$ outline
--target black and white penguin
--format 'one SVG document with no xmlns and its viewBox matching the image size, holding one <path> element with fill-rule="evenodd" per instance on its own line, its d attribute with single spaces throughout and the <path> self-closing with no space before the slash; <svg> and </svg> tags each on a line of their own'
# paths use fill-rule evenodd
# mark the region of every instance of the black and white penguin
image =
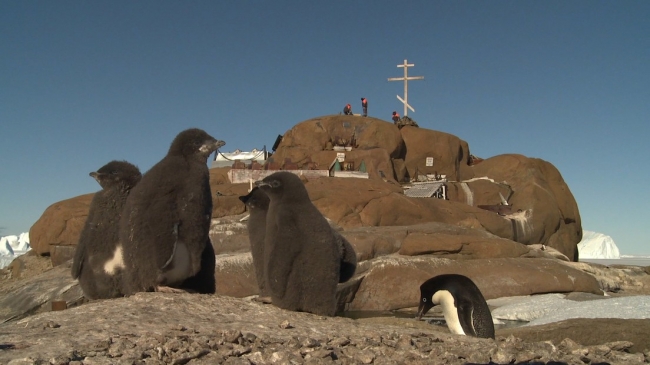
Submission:
<svg viewBox="0 0 650 365">
<path fill-rule="evenodd" d="M 123 161 L 111 161 L 96 171 L 88 174 L 98 182 L 102 189 L 95 194 L 91 203 L 88 216 L 78 242 L 73 260 L 71 272 L 73 278 L 78 280 L 85 297 L 89 299 L 100 299 L 113 298 L 122 296 L 122 272 L 124 267 L 122 249 L 118 236 L 119 230 L 119 222 L 125 202 L 131 190 L 140 180 L 142 176 L 138 168 L 129 162 Z"/>
<path fill-rule="evenodd" d="M 434 277 L 424 282 L 420 287 L 421 294 L 417 317 L 419 319 L 437 304 L 441 306 L 445 320 L 450 331 L 455 334 L 466 335 L 484 338 L 495 338 L 495 332 L 492 317 L 487 303 L 479 289 L 472 280 L 465 276 L 456 274 L 446 274 Z"/>
<path fill-rule="evenodd" d="M 178 134 L 173 141 L 166 156 L 143 175 L 142 180 L 131 192 L 124 207 L 124 213 L 120 222 L 120 240 L 124 246 L 125 275 L 124 280 L 124 295 L 130 295 L 137 292 L 158 290 L 168 287 L 184 289 L 183 285 L 189 279 L 191 289 L 199 288 L 199 292 L 214 293 L 214 285 L 197 281 L 214 279 L 214 256 L 209 237 L 209 233 L 212 210 L 212 199 L 209 182 L 209 172 L 206 161 L 211 154 L 226 143 L 217 140 L 201 129 L 188 129 Z"/>
<path fill-rule="evenodd" d="M 303 311 L 326 316 L 334 316 L 336 312 L 336 291 L 339 280 L 341 260 L 340 251 L 340 243 L 326 219 L 311 202 L 305 186 L 298 176 L 290 172 L 280 171 L 254 183 L 267 194 L 270 200 L 266 222 L 264 264 L 265 277 L 271 293 L 273 304 L 281 308 L 294 311 Z"/>
</svg>

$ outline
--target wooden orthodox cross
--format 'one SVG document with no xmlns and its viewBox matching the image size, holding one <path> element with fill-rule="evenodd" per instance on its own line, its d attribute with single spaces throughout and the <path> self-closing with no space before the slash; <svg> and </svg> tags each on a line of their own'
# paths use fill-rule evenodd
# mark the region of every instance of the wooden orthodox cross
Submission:
<svg viewBox="0 0 650 365">
<path fill-rule="evenodd" d="M 404 100 L 397 94 L 397 99 L 401 101 L 404 105 L 404 116 L 407 116 L 407 108 L 414 112 L 416 111 L 408 104 L 408 80 L 421 80 L 425 78 L 423 76 L 409 77 L 407 71 L 408 67 L 413 67 L 415 64 L 408 64 L 406 58 L 403 64 L 396 66 L 404 68 L 404 77 L 398 78 L 388 78 L 388 81 L 404 81 Z"/>
</svg>

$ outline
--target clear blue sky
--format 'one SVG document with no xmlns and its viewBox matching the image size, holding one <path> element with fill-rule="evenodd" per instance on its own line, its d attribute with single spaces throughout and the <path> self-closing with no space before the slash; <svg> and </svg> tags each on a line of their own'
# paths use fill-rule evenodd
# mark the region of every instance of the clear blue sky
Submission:
<svg viewBox="0 0 650 365">
<path fill-rule="evenodd" d="M 224 152 L 272 145 L 276 137 L 305 119 L 338 113 L 348 101 L 358 113 L 361 95 L 369 99 L 369 115 L 389 120 L 391 111 L 403 109 L 395 95 L 403 93 L 403 84 L 386 80 L 404 74 L 397 66 L 405 59 L 416 65 L 408 73 L 426 79 L 409 83 L 409 102 L 417 112 L 408 114 L 424 128 L 448 132 L 468 141 L 471 153 L 484 158 L 506 153 L 517 153 L 550 161 L 559 169 L 578 202 L 584 228 L 612 236 L 623 254 L 650 254 L 649 194 L 650 80 L 650 1 L 263 1 L 53 1 L 6 0 L 0 2 L 0 163 L 3 172 L 0 184 L 0 236 L 27 231 L 47 207 L 55 202 L 100 189 L 88 174 L 112 159 L 126 159 L 146 171 L 165 154 L 173 137 L 184 128 L 198 127 L 227 142 Z"/>
</svg>

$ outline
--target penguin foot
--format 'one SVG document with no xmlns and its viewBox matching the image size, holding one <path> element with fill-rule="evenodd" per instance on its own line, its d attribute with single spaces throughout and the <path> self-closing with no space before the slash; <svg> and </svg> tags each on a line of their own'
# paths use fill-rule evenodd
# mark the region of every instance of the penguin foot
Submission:
<svg viewBox="0 0 650 365">
<path fill-rule="evenodd" d="M 253 301 L 256 301 L 265 304 L 272 304 L 272 298 L 267 296 L 263 297 L 258 296 L 254 298 L 253 297 Z"/>
<path fill-rule="evenodd" d="M 189 291 L 184 289 L 177 288 L 166 286 L 158 286 L 156 287 L 155 288 L 155 292 L 166 293 L 189 293 Z"/>
</svg>

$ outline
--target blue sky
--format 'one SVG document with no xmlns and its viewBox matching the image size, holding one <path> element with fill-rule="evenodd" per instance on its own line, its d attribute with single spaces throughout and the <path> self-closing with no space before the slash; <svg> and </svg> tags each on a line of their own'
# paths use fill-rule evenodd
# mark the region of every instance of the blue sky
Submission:
<svg viewBox="0 0 650 365">
<path fill-rule="evenodd" d="M 409 82 L 409 102 L 416 110 L 408 114 L 423 127 L 455 134 L 469 143 L 471 154 L 485 158 L 510 152 L 547 160 L 558 168 L 578 202 L 584 229 L 611 235 L 623 254 L 650 254 L 649 194 L 650 76 L 650 1 L 292 1 L 20 1 L 0 1 L 0 163 L 3 173 L 0 189 L 0 236 L 27 231 L 47 207 L 55 202 L 100 189 L 88 174 L 112 159 L 126 159 L 146 171 L 165 154 L 174 135 L 188 127 L 198 127 L 227 142 L 224 151 L 270 147 L 277 136 L 305 119 L 338 113 L 348 101 L 358 113 L 361 95 L 369 99 L 369 115 L 389 120 L 392 110 L 403 110 L 395 95 L 403 93 L 403 84 L 386 78 L 403 76 L 399 65 L 406 59 L 416 65 L 408 73 L 426 80 Z"/>
</svg>

